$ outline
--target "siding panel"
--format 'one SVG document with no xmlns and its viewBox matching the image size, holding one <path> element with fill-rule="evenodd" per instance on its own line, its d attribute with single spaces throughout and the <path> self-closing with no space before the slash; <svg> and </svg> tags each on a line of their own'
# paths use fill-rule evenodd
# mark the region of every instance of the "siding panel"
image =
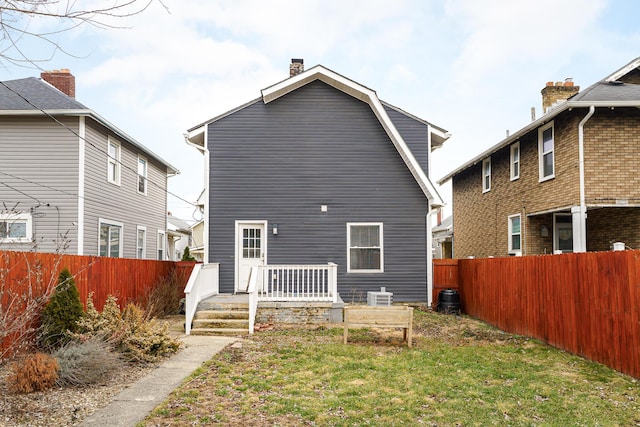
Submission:
<svg viewBox="0 0 640 427">
<path fill-rule="evenodd" d="M 0 117 L 0 187 L 0 212 L 17 205 L 16 211 L 32 214 L 33 234 L 38 251 L 76 253 L 77 230 L 75 225 L 77 221 L 78 167 L 78 138 L 72 132 L 47 118 Z M 31 250 L 34 244 L 28 243 L 13 244 L 0 243 L 1 248 L 5 250 Z M 60 118 L 63 124 L 78 132 L 78 118 Z"/>
<path fill-rule="evenodd" d="M 166 189 L 166 169 L 148 156 L 144 156 L 148 163 L 147 195 L 137 193 L 137 166 L 138 152 L 135 147 L 113 136 L 114 140 L 121 144 L 121 186 L 107 182 L 107 149 L 108 133 L 106 129 L 88 120 L 86 134 L 86 149 L 85 218 L 85 255 L 98 255 L 98 231 L 99 218 L 106 219 L 123 223 L 123 257 L 136 258 L 136 225 L 146 226 L 147 231 L 146 246 L 146 259 L 156 259 L 157 230 L 166 230 L 166 208 L 167 204 Z"/>
<path fill-rule="evenodd" d="M 234 284 L 234 220 L 264 220 L 278 224 L 279 236 L 274 236 L 267 230 L 269 264 L 335 262 L 338 266 L 339 293 L 346 300 L 365 300 L 366 292 L 386 286 L 397 301 L 426 301 L 426 216 L 428 202 L 368 105 L 319 82 L 313 82 L 267 105 L 258 102 L 209 125 L 207 145 L 210 151 L 210 262 L 220 262 L 220 290 L 232 293 Z M 346 222 L 384 222 L 384 274 L 346 274 Z M 321 213 L 320 205 L 328 205 L 328 212 Z"/>
</svg>

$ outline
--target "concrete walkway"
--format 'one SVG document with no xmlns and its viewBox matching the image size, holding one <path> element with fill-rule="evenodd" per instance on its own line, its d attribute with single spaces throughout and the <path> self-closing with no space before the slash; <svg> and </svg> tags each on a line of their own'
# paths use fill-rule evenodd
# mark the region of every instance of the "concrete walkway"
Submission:
<svg viewBox="0 0 640 427">
<path fill-rule="evenodd" d="M 121 426 L 132 427 L 141 421 L 193 372 L 229 344 L 240 340 L 239 338 L 204 336 L 183 335 L 179 338 L 184 344 L 183 348 L 177 353 L 165 361 L 157 368 L 131 386 L 119 393 L 109 405 L 100 409 L 89 416 L 79 425 L 87 427 L 98 426 L 102 427 Z"/>
</svg>

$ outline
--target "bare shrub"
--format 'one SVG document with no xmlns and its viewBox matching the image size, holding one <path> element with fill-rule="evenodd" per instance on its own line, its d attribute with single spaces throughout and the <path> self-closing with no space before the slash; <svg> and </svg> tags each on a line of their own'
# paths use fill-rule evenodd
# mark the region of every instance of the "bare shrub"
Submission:
<svg viewBox="0 0 640 427">
<path fill-rule="evenodd" d="M 55 385 L 58 378 L 58 363 L 52 356 L 42 353 L 34 353 L 13 364 L 11 373 L 7 378 L 7 384 L 9 391 L 16 393 L 30 393 L 36 391 L 43 391 L 49 389 Z"/>
<path fill-rule="evenodd" d="M 121 353 L 127 361 L 136 362 L 154 362 L 165 356 L 178 350 L 180 342 L 170 337 L 168 323 L 150 319 L 146 313 L 135 304 L 130 303 L 121 311 L 114 296 L 109 296 L 106 301 L 102 312 L 97 312 L 90 295 L 87 301 L 87 308 L 85 316 L 78 321 L 78 331 L 80 335 L 101 337 L 117 351 Z"/>
<path fill-rule="evenodd" d="M 145 311 L 150 318 L 161 318 L 170 315 L 178 314 L 181 299 L 184 297 L 183 287 L 175 268 L 171 273 L 160 280 L 146 296 L 144 303 Z"/>
<path fill-rule="evenodd" d="M 43 309 L 49 300 L 56 286 L 56 273 L 62 256 L 56 255 L 53 264 L 48 268 L 31 253 L 4 252 L 0 253 L 0 360 L 13 356 L 36 346 L 38 322 Z"/>
<path fill-rule="evenodd" d="M 114 352 L 104 340 L 96 336 L 92 336 L 87 340 L 82 342 L 72 341 L 55 351 L 52 355 L 58 362 L 59 367 L 57 384 L 60 386 L 93 384 L 103 380 L 114 372 L 122 368 L 125 363 L 120 355 Z"/>
</svg>

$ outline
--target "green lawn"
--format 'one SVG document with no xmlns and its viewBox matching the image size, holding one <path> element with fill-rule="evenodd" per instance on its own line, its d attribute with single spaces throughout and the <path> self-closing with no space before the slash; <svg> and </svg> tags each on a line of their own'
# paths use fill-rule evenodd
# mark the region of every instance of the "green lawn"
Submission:
<svg viewBox="0 0 640 427">
<path fill-rule="evenodd" d="M 241 348 L 228 348 L 197 372 L 141 425 L 264 425 L 375 426 L 416 425 L 440 426 L 533 425 L 583 426 L 614 425 L 627 426 L 640 425 L 640 384 L 635 380 L 600 365 L 554 349 L 536 341 L 504 333 L 472 319 L 414 310 L 414 347 L 410 349 L 402 345 L 400 332 L 353 330 L 348 345 L 342 345 L 342 328 L 290 328 L 257 333 L 244 342 Z"/>
</svg>

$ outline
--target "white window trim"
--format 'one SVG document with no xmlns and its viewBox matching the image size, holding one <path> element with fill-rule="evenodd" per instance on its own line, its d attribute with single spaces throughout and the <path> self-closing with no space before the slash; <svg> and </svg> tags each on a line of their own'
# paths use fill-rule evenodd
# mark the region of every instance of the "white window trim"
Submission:
<svg viewBox="0 0 640 427">
<path fill-rule="evenodd" d="M 120 222 L 102 218 L 97 219 L 99 223 L 98 225 L 97 254 L 100 255 L 100 233 L 102 225 L 106 225 L 115 226 L 120 228 L 119 241 L 119 246 L 120 250 L 117 258 L 123 258 L 124 248 L 123 241 L 124 243 L 124 224 Z M 110 257 L 110 254 L 105 256 Z"/>
<path fill-rule="evenodd" d="M 553 121 L 546 125 L 539 128 L 538 131 L 538 149 L 539 171 L 539 182 L 546 181 L 555 178 L 555 137 L 556 135 Z M 552 127 L 552 133 L 553 149 L 548 152 L 543 152 L 543 132 L 548 129 Z M 551 152 L 553 159 L 553 171 L 549 176 L 544 176 L 544 155 Z"/>
<path fill-rule="evenodd" d="M 136 257 L 139 259 L 146 259 L 146 255 L 147 243 L 146 244 L 147 237 L 147 230 L 146 226 L 142 226 L 138 225 L 136 228 L 136 237 L 135 235 L 136 243 Z M 144 239 L 142 245 L 142 256 L 138 258 L 138 250 L 141 248 L 138 244 L 138 235 L 140 231 L 144 231 Z"/>
<path fill-rule="evenodd" d="M 508 250 L 509 254 L 513 254 L 518 256 L 522 255 L 523 235 L 523 228 L 522 219 L 520 214 L 517 214 L 508 216 Z M 520 225 L 520 232 L 518 233 L 520 237 L 520 249 L 513 249 L 513 242 L 512 238 L 514 234 L 512 228 L 512 219 L 516 217 L 519 219 Z"/>
<path fill-rule="evenodd" d="M 520 142 L 518 141 L 510 146 L 510 180 L 513 181 L 519 179 L 520 175 L 521 165 L 521 157 Z M 517 163 L 517 173 L 515 173 L 515 166 Z M 517 158 L 516 160 L 514 153 L 518 152 L 517 153 Z"/>
<path fill-rule="evenodd" d="M 162 247 L 163 255 L 162 259 L 159 259 L 160 260 L 167 260 L 167 249 L 166 232 L 163 230 L 158 230 L 157 237 L 156 251 L 156 255 L 155 258 L 158 259 L 158 253 L 159 249 L 161 249 L 160 246 L 160 242 L 162 242 Z"/>
<path fill-rule="evenodd" d="M 139 170 L 137 170 L 136 177 L 136 189 L 139 195 L 140 194 L 147 195 L 148 181 L 148 173 L 149 163 L 147 159 L 145 157 L 138 155 L 137 166 L 139 169 L 140 161 L 144 161 L 145 167 L 143 179 L 144 179 L 144 190 L 142 193 L 139 189 L 139 182 L 141 175 L 139 174 Z"/>
<path fill-rule="evenodd" d="M 107 143 L 107 182 L 120 186 L 121 184 L 121 178 L 122 172 L 121 161 L 122 145 L 110 136 L 109 135 Z M 117 158 L 115 159 L 110 156 L 109 151 L 111 145 L 117 146 Z M 116 165 L 115 166 L 115 179 L 111 179 L 110 173 L 112 164 Z"/>
<path fill-rule="evenodd" d="M 483 193 L 489 192 L 491 189 L 491 157 L 488 157 L 482 161 L 482 187 Z M 487 181 L 487 177 L 488 179 L 488 184 Z"/>
<path fill-rule="evenodd" d="M 33 238 L 33 224 L 32 226 L 33 219 L 31 213 L 4 213 L 0 215 L 0 222 L 25 222 L 26 226 L 26 237 L 22 238 L 12 238 L 10 237 L 0 238 L 0 242 L 5 243 L 28 243 L 32 242 Z"/>
<path fill-rule="evenodd" d="M 384 244 L 383 237 L 384 239 L 383 222 L 350 222 L 346 224 L 347 240 L 347 273 L 384 273 Z M 379 233 L 380 255 L 380 269 L 367 269 L 361 270 L 351 269 L 350 251 L 351 247 L 351 235 L 350 230 L 351 226 L 379 226 Z"/>
</svg>

